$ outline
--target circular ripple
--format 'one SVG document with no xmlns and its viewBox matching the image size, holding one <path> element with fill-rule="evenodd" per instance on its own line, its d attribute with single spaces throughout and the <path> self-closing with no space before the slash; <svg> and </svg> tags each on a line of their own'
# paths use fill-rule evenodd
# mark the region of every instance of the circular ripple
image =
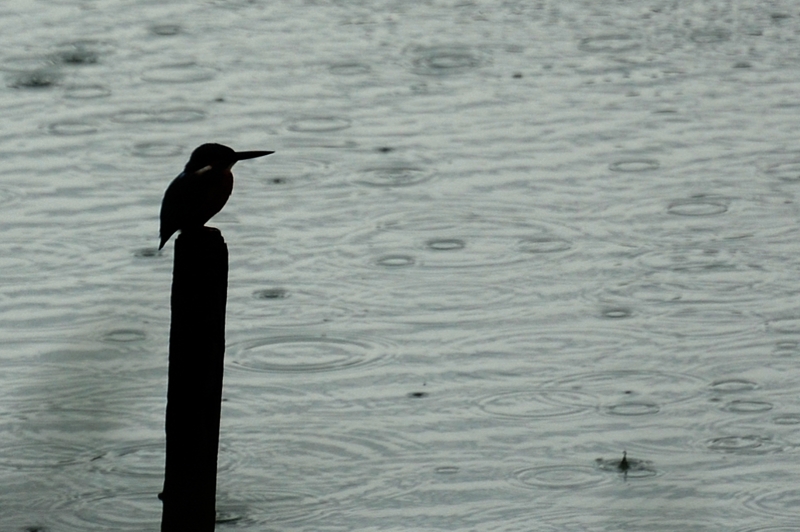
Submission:
<svg viewBox="0 0 800 532">
<path fill-rule="evenodd" d="M 530 237 L 521 239 L 518 243 L 518 248 L 520 252 L 533 254 L 546 253 L 556 253 L 569 250 L 572 246 L 571 242 L 557 237 L 541 236 L 543 237 Z"/>
<path fill-rule="evenodd" d="M 633 416 L 652 415 L 657 413 L 661 410 L 659 404 L 648 402 L 637 402 L 631 401 L 608 406 L 603 409 L 608 414 L 623 416 Z"/>
<path fill-rule="evenodd" d="M 710 386 L 711 390 L 718 393 L 738 393 L 756 390 L 758 387 L 757 383 L 746 379 L 736 378 L 729 379 L 725 379 L 714 381 Z"/>
<path fill-rule="evenodd" d="M 729 30 L 721 28 L 708 28 L 706 29 L 702 29 L 694 30 L 690 35 L 691 40 L 696 43 L 703 44 L 723 42 L 729 40 L 731 36 L 731 32 Z"/>
<path fill-rule="evenodd" d="M 602 317 L 610 319 L 622 319 L 630 317 L 632 314 L 632 310 L 627 308 L 610 308 L 602 310 Z"/>
<path fill-rule="evenodd" d="M 326 337 L 300 336 L 285 336 L 251 341 L 231 347 L 231 363 L 236 367 L 247 370 L 262 372 L 314 372 L 339 370 L 373 361 L 385 355 L 375 353 L 377 347 L 364 342 Z"/>
<path fill-rule="evenodd" d="M 388 268 L 399 268 L 411 266 L 415 264 L 415 260 L 413 256 L 395 254 L 393 255 L 386 255 L 381 257 L 376 260 L 376 265 Z"/>
<path fill-rule="evenodd" d="M 27 442 L 22 444 L 0 447 L 0 466 L 21 470 L 42 469 L 53 469 L 91 461 L 93 456 L 88 449 L 61 443 L 51 442 L 45 443 Z"/>
<path fill-rule="evenodd" d="M 782 181 L 789 182 L 800 182 L 800 161 L 786 161 L 773 164 L 766 168 L 765 173 L 768 177 L 775 178 Z"/>
<path fill-rule="evenodd" d="M 200 66 L 193 62 L 185 62 L 160 66 L 149 70 L 142 75 L 143 81 L 158 83 L 191 83 L 205 81 L 212 79 L 216 76 L 216 72 L 210 68 Z"/>
<path fill-rule="evenodd" d="M 800 488 L 790 487 L 786 487 L 760 494 L 747 500 L 745 505 L 763 514 L 770 516 L 791 517 L 796 519 L 800 516 Z"/>
<path fill-rule="evenodd" d="M 778 425 L 800 425 L 800 414 L 781 414 L 773 417 L 773 422 Z"/>
<path fill-rule="evenodd" d="M 417 167 L 401 165 L 372 168 L 368 168 L 361 171 L 361 177 L 357 178 L 356 182 L 361 184 L 379 187 L 400 187 L 413 186 L 428 181 L 433 178 L 434 174 L 432 171 Z"/>
<path fill-rule="evenodd" d="M 280 186 L 281 188 L 314 187 L 330 175 L 329 165 L 328 161 L 295 155 L 291 157 L 280 157 L 270 161 L 269 172 L 262 178 L 256 178 L 264 185 L 270 187 Z"/>
<path fill-rule="evenodd" d="M 236 445 L 245 448 L 246 456 L 252 456 L 255 462 L 242 462 L 240 469 L 245 471 L 266 461 L 277 465 L 282 463 L 291 468 L 299 467 L 310 472 L 319 472 L 337 465 L 345 465 L 355 463 L 381 463 L 408 452 L 417 453 L 424 453 L 426 449 L 424 445 L 405 438 L 400 431 L 391 431 L 369 430 L 362 432 L 358 430 L 346 430 L 346 433 L 338 434 L 335 430 L 319 432 L 312 429 L 305 433 L 285 434 L 274 434 L 266 430 L 249 443 L 241 442 Z M 278 404 L 270 405 L 270 409 L 283 406 L 285 413 L 297 413 L 297 406 L 285 405 L 278 397 Z M 352 407 L 353 395 L 345 390 L 347 407 Z M 249 481 L 245 478 L 241 480 L 231 478 L 238 486 Z M 263 485 L 263 477 L 252 479 L 258 485 Z M 326 411 L 335 415 L 340 408 L 336 407 Z M 256 386 L 254 391 L 257 396 L 263 387 Z M 248 427 L 252 428 L 252 421 L 245 421 Z M 264 402 L 256 398 L 263 409 Z M 256 476 L 263 471 L 259 467 Z M 297 392 L 291 394 L 296 397 Z M 375 412 L 380 416 L 384 414 Z"/>
<path fill-rule="evenodd" d="M 439 239 L 432 239 L 426 242 L 426 247 L 432 250 L 439 251 L 447 251 L 460 250 L 466 248 L 466 243 L 460 239 L 452 239 L 443 238 Z"/>
<path fill-rule="evenodd" d="M 660 316 L 661 329 L 656 333 L 671 336 L 679 335 L 684 338 L 691 337 L 703 337 L 717 339 L 727 336 L 740 336 L 750 332 L 748 328 L 742 325 L 743 316 L 741 312 L 735 309 L 728 309 L 724 308 L 708 310 L 704 308 L 686 306 Z"/>
<path fill-rule="evenodd" d="M 759 413 L 763 413 L 771 410 L 774 408 L 773 404 L 765 401 L 745 400 L 734 400 L 726 404 L 722 409 L 729 412 L 746 414 Z"/>
<path fill-rule="evenodd" d="M 755 455 L 776 453 L 784 450 L 783 446 L 767 436 L 749 434 L 747 435 L 737 435 L 714 438 L 706 442 L 706 446 L 712 451 L 735 454 Z"/>
<path fill-rule="evenodd" d="M 615 397 L 632 392 L 642 396 L 656 397 L 661 400 L 653 403 L 672 403 L 688 400 L 698 396 L 702 388 L 702 380 L 698 378 L 684 374 L 641 370 L 619 370 L 580 374 L 557 381 L 557 385 L 583 391 L 600 397 L 607 396 Z"/>
<path fill-rule="evenodd" d="M 434 211 L 395 214 L 384 217 L 378 225 L 352 237 L 358 245 L 369 245 L 372 249 L 383 250 L 385 254 L 398 255 L 397 250 L 419 249 L 419 254 L 414 256 L 424 268 L 477 268 L 521 265 L 526 265 L 535 260 L 544 260 L 544 255 L 561 258 L 552 251 L 568 250 L 572 232 L 565 228 L 532 220 L 529 208 L 488 204 L 474 210 L 440 209 Z M 456 253 L 443 253 L 428 246 L 431 241 L 460 241 L 470 244 Z"/>
<path fill-rule="evenodd" d="M 139 478 L 159 478 L 164 474 L 165 446 L 162 441 L 157 442 L 146 442 L 136 445 L 129 445 L 106 451 L 103 456 L 92 461 L 93 467 L 103 472 Z"/>
<path fill-rule="evenodd" d="M 104 530 L 127 531 L 157 530 L 159 521 L 157 515 L 152 511 L 156 494 L 150 491 L 127 493 L 115 491 L 92 495 L 85 495 L 73 498 L 62 508 L 54 514 L 68 530 Z"/>
<path fill-rule="evenodd" d="M 206 113 L 200 109 L 183 107 L 179 108 L 156 109 L 150 110 L 131 110 L 121 111 L 112 115 L 111 119 L 116 122 L 133 124 L 154 122 L 157 123 L 185 123 L 199 121 L 205 119 Z"/>
<path fill-rule="evenodd" d="M 578 47 L 581 51 L 596 53 L 618 53 L 630 51 L 637 49 L 641 44 L 629 34 L 610 34 L 584 38 L 579 43 Z"/>
<path fill-rule="evenodd" d="M 712 292 L 714 297 L 738 297 L 740 292 L 752 291 L 755 282 L 751 272 L 761 272 L 762 268 L 752 262 L 747 252 L 743 250 L 712 247 L 679 247 L 658 249 L 641 254 L 638 260 L 648 268 L 670 273 L 691 274 L 709 274 L 704 277 L 693 276 L 687 280 L 673 276 L 668 277 L 669 281 L 661 286 L 682 295 L 681 298 L 685 298 L 687 293 L 697 293 L 701 297 L 708 297 Z"/>
<path fill-rule="evenodd" d="M 317 116 L 315 117 L 308 117 L 292 119 L 286 125 L 286 129 L 293 132 L 312 133 L 323 133 L 343 130 L 351 127 L 351 122 L 349 119 L 332 116 Z"/>
<path fill-rule="evenodd" d="M 96 133 L 98 131 L 98 127 L 93 123 L 77 120 L 68 120 L 50 124 L 48 127 L 48 131 L 52 134 L 62 136 L 76 136 Z"/>
<path fill-rule="evenodd" d="M 458 74 L 472 70 L 481 66 L 486 62 L 482 53 L 467 46 L 457 45 L 444 45 L 440 46 L 424 47 L 420 46 L 411 48 L 408 53 L 412 55 L 411 63 L 413 72 L 419 75 L 434 76 L 440 76 Z"/>
<path fill-rule="evenodd" d="M 133 148 L 133 154 L 140 157 L 150 158 L 165 157 L 173 157 L 181 154 L 184 150 L 183 146 L 162 142 L 144 142 L 135 144 Z"/>
<path fill-rule="evenodd" d="M 292 522 L 318 518 L 317 514 L 326 508 L 326 502 L 311 494 L 298 491 L 285 491 L 264 489 L 245 493 L 218 493 L 216 506 L 217 512 L 217 523 L 229 523 L 251 525 L 263 525 L 267 523 L 282 522 Z"/>
<path fill-rule="evenodd" d="M 492 415 L 509 418 L 540 418 L 557 417 L 575 414 L 596 408 L 597 402 L 596 398 L 588 394 L 567 390 L 545 390 L 540 390 L 521 392 L 513 392 L 487 397 L 478 402 L 481 409 L 487 413 Z"/>
<path fill-rule="evenodd" d="M 651 159 L 633 159 L 631 160 L 623 160 L 614 162 L 609 165 L 609 169 L 616 172 L 621 172 L 630 173 L 651 171 L 659 168 L 660 164 L 657 160 Z"/>
<path fill-rule="evenodd" d="M 158 24 L 151 26 L 150 31 L 154 34 L 160 36 L 171 36 L 178 35 L 182 30 L 180 25 L 176 24 L 168 24 Z"/>
<path fill-rule="evenodd" d="M 668 213 L 673 215 L 697 217 L 702 216 L 714 216 L 726 213 L 729 207 L 726 203 L 717 200 L 703 199 L 697 199 L 691 198 L 683 200 L 677 200 L 670 203 L 667 209 Z"/>
<path fill-rule="evenodd" d="M 145 340 L 148 337 L 144 331 L 135 329 L 117 329 L 109 332 L 103 335 L 102 339 L 107 342 L 120 343 L 124 343 L 137 342 Z"/>
<path fill-rule="evenodd" d="M 345 62 L 333 64 L 329 67 L 329 71 L 333 74 L 347 76 L 368 74 L 372 71 L 371 67 L 367 64 L 356 62 Z"/>
<path fill-rule="evenodd" d="M 517 484 L 523 487 L 536 489 L 540 488 L 553 489 L 585 489 L 603 483 L 607 479 L 598 473 L 597 469 L 590 467 L 582 466 L 558 465 L 527 468 L 514 472 L 513 479 Z"/>
<path fill-rule="evenodd" d="M 19 419 L 8 419 L 8 425 L 13 431 L 28 438 L 46 438 L 46 445 L 42 445 L 42 457 L 48 454 L 71 453 L 67 460 L 95 459 L 103 453 L 89 450 L 79 453 L 74 445 L 63 445 L 56 442 L 55 437 L 62 438 L 66 441 L 80 441 L 97 442 L 95 435 L 129 431 L 133 426 L 142 429 L 154 423 L 158 426 L 158 412 L 164 408 L 152 394 L 152 387 L 129 386 L 115 377 L 108 379 L 89 377 L 84 370 L 84 381 L 74 385 L 74 376 L 69 373 L 76 365 L 99 365 L 104 363 L 110 352 L 112 357 L 121 352 L 108 349 L 90 353 L 59 353 L 46 355 L 54 362 L 51 372 L 60 377 L 51 378 L 48 386 L 35 392 L 45 398 L 30 401 L 43 407 L 38 409 L 21 410 L 14 415 Z M 141 382 L 141 374 L 131 369 L 126 374 L 132 382 Z M 109 362 L 109 367 L 119 368 L 124 355 L 120 355 L 116 362 Z M 53 444 L 53 451 L 47 451 L 49 443 Z"/>
<path fill-rule="evenodd" d="M 336 292 L 341 286 L 333 281 L 331 285 L 325 283 L 315 286 L 313 290 L 304 289 L 294 286 L 289 287 L 271 286 L 256 288 L 270 282 L 260 278 L 254 278 L 236 288 L 229 289 L 229 315 L 245 320 L 257 327 L 267 322 L 272 327 L 283 327 L 298 331 L 305 330 L 301 327 L 315 326 L 347 318 L 360 311 L 342 302 L 339 297 L 331 298 L 331 294 Z M 239 322 L 246 326 L 246 322 Z"/>
<path fill-rule="evenodd" d="M 800 342 L 794 341 L 788 340 L 790 341 L 780 341 L 776 342 L 775 346 L 777 353 L 783 354 L 790 355 L 798 351 L 798 349 L 800 346 Z"/>
<path fill-rule="evenodd" d="M 373 319 L 390 321 L 396 324 L 406 321 L 410 323 L 459 323 L 462 327 L 468 321 L 484 322 L 488 313 L 496 317 L 505 316 L 509 319 L 518 319 L 530 310 L 527 306 L 520 307 L 518 303 L 520 292 L 526 292 L 529 287 L 507 282 L 488 282 L 483 278 L 468 281 L 458 276 L 449 275 L 426 277 L 416 273 L 416 267 L 410 269 L 395 267 L 392 271 L 397 272 L 398 279 L 392 279 L 392 283 L 381 282 L 365 284 L 361 290 L 345 295 L 346 306 L 351 309 L 368 308 Z M 449 252 L 436 252 L 451 255 Z M 452 252 L 459 255 L 463 252 Z"/>
<path fill-rule="evenodd" d="M 767 321 L 766 326 L 770 332 L 782 334 L 800 334 L 800 318 L 792 316 L 786 316 L 788 317 L 777 318 Z"/>
<path fill-rule="evenodd" d="M 647 278 L 610 288 L 607 292 L 615 297 L 660 304 L 663 310 L 673 309 L 679 312 L 666 319 L 678 325 L 682 320 L 681 315 L 694 320 L 692 328 L 701 328 L 701 322 L 709 322 L 708 333 L 713 325 L 718 332 L 735 333 L 736 329 L 724 320 L 733 317 L 730 313 L 720 312 L 718 321 L 713 314 L 702 314 L 687 308 L 687 304 L 706 303 L 724 303 L 745 306 L 758 298 L 760 282 L 751 270 L 745 269 L 752 265 L 743 263 L 746 257 L 732 258 L 725 253 L 717 255 L 705 254 L 700 251 L 685 250 L 663 251 L 659 250 L 641 255 L 637 259 L 649 272 Z"/>
<path fill-rule="evenodd" d="M 111 89 L 103 85 L 95 84 L 90 84 L 86 85 L 72 85 L 65 88 L 64 96 L 67 98 L 76 99 L 89 99 L 106 97 L 111 95 Z"/>
</svg>

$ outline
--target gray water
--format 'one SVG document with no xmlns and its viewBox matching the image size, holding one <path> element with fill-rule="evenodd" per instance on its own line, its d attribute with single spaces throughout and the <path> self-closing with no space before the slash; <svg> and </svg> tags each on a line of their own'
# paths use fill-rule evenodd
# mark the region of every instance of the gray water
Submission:
<svg viewBox="0 0 800 532">
<path fill-rule="evenodd" d="M 212 223 L 223 231 L 231 256 L 217 530 L 797 531 L 800 514 L 800 305 L 797 237 L 800 187 L 800 11 L 792 0 L 594 2 L 589 0 L 374 2 L 340 1 L 248 1 L 18 0 L 0 5 L 0 109 L 0 531 L 155 531 L 160 523 L 172 248 L 157 253 L 160 196 L 198 144 L 218 141 L 240 150 L 275 149 L 276 155 L 237 164 L 234 196 Z M 616 467 L 625 450 L 632 466 L 625 474 Z"/>
</svg>

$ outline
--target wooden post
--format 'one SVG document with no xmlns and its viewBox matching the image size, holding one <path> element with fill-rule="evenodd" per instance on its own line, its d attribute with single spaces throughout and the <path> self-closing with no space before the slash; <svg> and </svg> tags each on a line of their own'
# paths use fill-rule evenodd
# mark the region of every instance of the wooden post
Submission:
<svg viewBox="0 0 800 532">
<path fill-rule="evenodd" d="M 214 532 L 216 481 L 225 341 L 225 317 L 228 269 L 228 250 L 221 233 L 215 228 L 205 228 L 182 232 L 176 240 L 171 301 L 171 319 L 166 420 L 166 459 L 164 489 L 159 496 L 163 502 L 161 532 Z"/>
</svg>

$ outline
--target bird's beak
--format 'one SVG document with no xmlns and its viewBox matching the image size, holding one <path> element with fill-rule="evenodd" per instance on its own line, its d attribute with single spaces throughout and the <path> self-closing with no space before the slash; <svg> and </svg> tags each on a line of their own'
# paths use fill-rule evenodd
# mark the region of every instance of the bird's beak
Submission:
<svg viewBox="0 0 800 532">
<path fill-rule="evenodd" d="M 235 152 L 235 161 L 238 161 L 266 156 L 274 153 L 274 151 L 245 151 L 243 152 Z"/>
</svg>

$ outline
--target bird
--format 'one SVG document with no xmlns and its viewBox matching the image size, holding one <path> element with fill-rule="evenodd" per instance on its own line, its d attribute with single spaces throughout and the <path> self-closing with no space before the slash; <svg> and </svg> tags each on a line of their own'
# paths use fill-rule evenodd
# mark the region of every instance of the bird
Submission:
<svg viewBox="0 0 800 532">
<path fill-rule="evenodd" d="M 233 188 L 233 175 L 230 168 L 238 161 L 271 155 L 274 151 L 248 151 L 236 152 L 230 147 L 214 143 L 207 143 L 196 148 L 192 153 L 184 169 L 170 184 L 166 190 L 162 202 L 160 214 L 160 244 L 158 249 L 161 250 L 170 238 L 176 231 L 203 227 L 205 223 L 221 210 L 229 198 Z"/>
</svg>

